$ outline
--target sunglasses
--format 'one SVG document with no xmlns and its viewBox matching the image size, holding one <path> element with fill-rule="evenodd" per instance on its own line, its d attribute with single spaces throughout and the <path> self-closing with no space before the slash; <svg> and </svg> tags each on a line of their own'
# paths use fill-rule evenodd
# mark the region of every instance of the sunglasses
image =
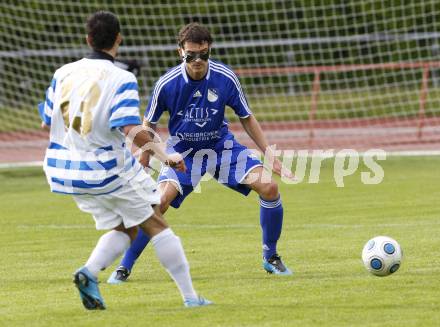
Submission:
<svg viewBox="0 0 440 327">
<path fill-rule="evenodd" d="M 182 60 L 187 63 L 189 63 L 195 61 L 200 58 L 201 60 L 206 61 L 209 59 L 210 55 L 210 49 L 209 49 L 205 52 L 199 52 L 185 51 L 183 57 L 182 55 Z"/>
</svg>

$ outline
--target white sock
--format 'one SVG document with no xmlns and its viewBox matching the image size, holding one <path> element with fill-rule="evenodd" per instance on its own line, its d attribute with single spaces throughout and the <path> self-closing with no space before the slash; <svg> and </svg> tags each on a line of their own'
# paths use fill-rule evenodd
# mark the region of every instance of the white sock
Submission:
<svg viewBox="0 0 440 327">
<path fill-rule="evenodd" d="M 95 248 L 91 254 L 85 266 L 92 274 L 96 277 L 101 270 L 103 270 L 109 266 L 121 255 L 125 252 L 128 248 L 130 244 L 130 238 L 126 233 L 114 230 L 112 230 L 101 236 Z"/>
<path fill-rule="evenodd" d="M 158 234 L 154 236 L 151 240 L 156 252 L 156 254 L 162 264 L 171 276 L 177 285 L 181 293 L 183 299 L 197 299 L 197 295 L 193 287 L 191 278 L 189 265 L 187 260 L 179 237 L 177 237 L 169 227 Z"/>
</svg>

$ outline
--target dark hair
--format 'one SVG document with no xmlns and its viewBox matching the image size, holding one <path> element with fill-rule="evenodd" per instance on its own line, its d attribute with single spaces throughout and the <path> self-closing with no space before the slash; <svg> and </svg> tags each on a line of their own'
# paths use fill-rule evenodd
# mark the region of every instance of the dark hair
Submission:
<svg viewBox="0 0 440 327">
<path fill-rule="evenodd" d="M 179 47 L 183 48 L 186 41 L 187 42 L 191 42 L 199 44 L 206 42 L 210 45 L 212 44 L 213 40 L 209 31 L 206 27 L 196 22 L 194 22 L 186 25 L 181 28 L 178 34 L 178 39 L 177 39 Z"/>
<path fill-rule="evenodd" d="M 120 33 L 120 26 L 119 21 L 116 15 L 110 12 L 104 11 L 97 11 L 88 18 L 86 26 L 87 34 L 90 39 L 90 43 L 91 47 L 95 50 L 107 50 L 112 48 L 116 40 L 118 33 Z"/>
</svg>

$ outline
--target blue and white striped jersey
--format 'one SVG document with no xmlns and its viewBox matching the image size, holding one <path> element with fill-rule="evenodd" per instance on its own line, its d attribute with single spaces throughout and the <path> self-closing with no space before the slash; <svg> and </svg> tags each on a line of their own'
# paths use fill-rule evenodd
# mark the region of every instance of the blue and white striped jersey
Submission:
<svg viewBox="0 0 440 327">
<path fill-rule="evenodd" d="M 225 112 L 225 106 L 230 106 L 239 117 L 244 118 L 252 114 L 238 79 L 232 70 L 224 64 L 213 60 L 209 60 L 208 72 L 202 80 L 192 80 L 187 74 L 184 63 L 171 69 L 158 80 L 155 86 L 144 116 L 148 122 L 157 123 L 163 112 L 168 111 L 170 116 L 168 127 L 170 135 L 169 145 L 179 152 L 183 152 L 190 148 L 196 149 L 205 148 L 212 148 L 229 133 Z"/>
<path fill-rule="evenodd" d="M 72 194 L 104 194 L 112 192 L 120 187 L 139 172 L 142 168 L 125 146 L 125 137 L 120 128 L 127 125 L 140 124 L 138 86 L 135 76 L 131 73 L 117 67 L 103 54 L 99 53 L 94 59 L 84 58 L 78 61 L 65 65 L 56 71 L 51 84 L 46 93 L 46 100 L 44 104 L 44 122 L 50 126 L 50 143 L 46 151 L 44 169 L 49 183 L 53 192 Z"/>
</svg>

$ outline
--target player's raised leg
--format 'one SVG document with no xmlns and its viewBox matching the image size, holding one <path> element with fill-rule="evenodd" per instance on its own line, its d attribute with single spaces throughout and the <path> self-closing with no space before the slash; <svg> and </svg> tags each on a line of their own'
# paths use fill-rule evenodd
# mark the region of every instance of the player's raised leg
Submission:
<svg viewBox="0 0 440 327">
<path fill-rule="evenodd" d="M 120 284 L 128 280 L 128 278 L 136 261 L 150 241 L 150 237 L 144 233 L 142 229 L 139 229 L 137 236 L 125 253 L 118 267 L 110 276 L 106 282 L 110 284 Z M 160 211 L 162 215 L 166 212 L 170 204 L 178 194 L 178 188 L 170 181 L 159 183 L 158 188 L 161 195 Z"/>
<path fill-rule="evenodd" d="M 194 290 L 191 277 L 189 264 L 187 260 L 180 240 L 168 226 L 165 221 L 161 216 L 159 208 L 155 206 L 155 214 L 140 225 L 140 226 L 147 235 L 151 237 L 151 241 L 155 249 L 156 255 L 161 263 L 168 272 L 179 288 L 185 307 L 194 307 L 212 304 L 212 302 L 201 297 Z"/>
<path fill-rule="evenodd" d="M 257 175 L 261 177 L 264 168 L 260 166 L 253 169 L 251 174 L 245 179 L 245 183 L 252 189 L 258 193 L 260 197 L 260 224 L 262 229 L 263 257 L 263 268 L 269 273 L 280 275 L 291 275 L 292 271 L 285 266 L 277 252 L 277 243 L 281 235 L 283 219 L 283 208 L 281 198 L 278 189 L 278 185 L 271 178 L 270 182 L 262 182 L 262 178 L 251 178 L 251 176 Z"/>
</svg>

